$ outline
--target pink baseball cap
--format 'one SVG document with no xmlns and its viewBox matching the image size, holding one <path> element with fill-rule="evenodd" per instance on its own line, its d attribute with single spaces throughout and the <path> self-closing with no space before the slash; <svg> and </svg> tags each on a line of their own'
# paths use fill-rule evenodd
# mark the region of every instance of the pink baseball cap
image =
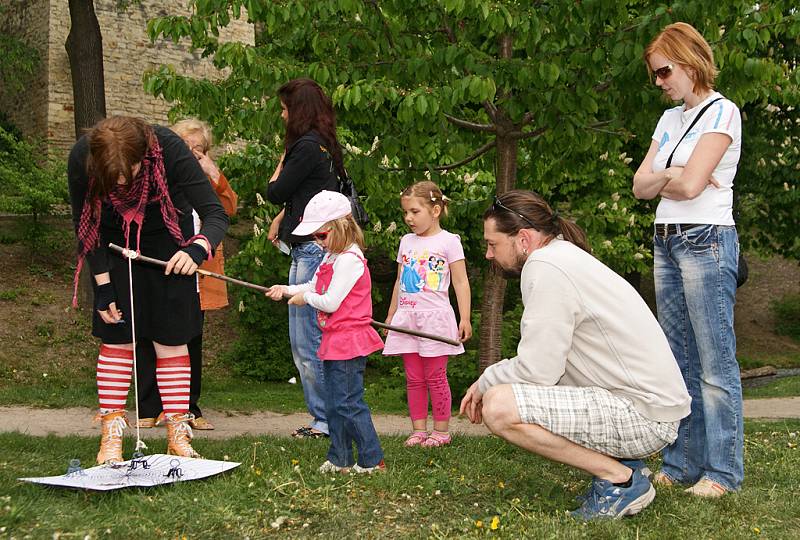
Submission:
<svg viewBox="0 0 800 540">
<path fill-rule="evenodd" d="M 352 211 L 351 204 L 348 198 L 344 195 L 338 192 L 323 190 L 313 197 L 306 206 L 300 223 L 291 233 L 296 236 L 306 236 L 315 232 L 328 222 L 350 215 Z"/>
</svg>

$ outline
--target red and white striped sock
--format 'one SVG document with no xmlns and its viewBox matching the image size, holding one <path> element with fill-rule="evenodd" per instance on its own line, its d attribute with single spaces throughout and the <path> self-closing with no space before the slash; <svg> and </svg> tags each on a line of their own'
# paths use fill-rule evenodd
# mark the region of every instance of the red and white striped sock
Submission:
<svg viewBox="0 0 800 540">
<path fill-rule="evenodd" d="M 130 384 L 132 376 L 133 362 L 133 350 L 111 347 L 104 344 L 100 346 L 96 375 L 98 391 L 99 406 L 102 413 L 125 409 Z"/>
<path fill-rule="evenodd" d="M 161 398 L 164 413 L 167 417 L 178 414 L 186 414 L 189 410 L 190 382 L 191 378 L 190 357 L 186 355 L 166 358 L 157 358 L 156 369 L 157 384 Z"/>
</svg>

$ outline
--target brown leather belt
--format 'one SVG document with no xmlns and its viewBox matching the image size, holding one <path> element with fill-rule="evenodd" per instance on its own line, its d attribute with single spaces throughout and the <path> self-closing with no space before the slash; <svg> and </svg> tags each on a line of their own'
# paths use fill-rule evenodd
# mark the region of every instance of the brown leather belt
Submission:
<svg viewBox="0 0 800 540">
<path fill-rule="evenodd" d="M 665 224 L 657 223 L 655 226 L 655 234 L 660 237 L 665 238 L 668 236 L 681 234 L 681 232 L 689 230 L 696 227 L 702 226 L 702 224 Z"/>
</svg>

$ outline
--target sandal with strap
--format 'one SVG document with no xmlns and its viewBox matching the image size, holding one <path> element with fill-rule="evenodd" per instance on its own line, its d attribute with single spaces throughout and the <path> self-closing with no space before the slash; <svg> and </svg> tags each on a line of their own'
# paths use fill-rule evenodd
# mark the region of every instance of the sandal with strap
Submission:
<svg viewBox="0 0 800 540">
<path fill-rule="evenodd" d="M 422 445 L 428 438 L 428 435 L 426 431 L 414 431 L 406 440 L 403 445 L 406 447 L 410 447 Z"/>
<path fill-rule="evenodd" d="M 450 444 L 452 439 L 449 432 L 442 432 L 434 430 L 429 435 L 425 441 L 421 443 L 421 446 L 426 447 L 438 447 Z"/>
<path fill-rule="evenodd" d="M 307 426 L 296 429 L 292 434 L 292 437 L 297 438 L 309 438 L 313 439 L 326 438 L 330 436 L 323 432 L 314 430 L 313 428 Z"/>
</svg>

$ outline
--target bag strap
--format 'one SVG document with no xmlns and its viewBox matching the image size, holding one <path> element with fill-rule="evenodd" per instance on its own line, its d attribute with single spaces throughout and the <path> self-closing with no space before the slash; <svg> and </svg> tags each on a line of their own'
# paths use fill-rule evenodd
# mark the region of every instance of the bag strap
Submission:
<svg viewBox="0 0 800 540">
<path fill-rule="evenodd" d="M 692 129 L 696 124 L 705 112 L 715 103 L 724 98 L 720 97 L 715 99 L 709 103 L 705 106 L 700 111 L 695 117 L 690 124 L 687 130 L 685 131 L 680 139 L 669 156 L 667 160 L 665 168 L 670 168 L 672 160 L 675 152 L 685 137 Z"/>
</svg>

